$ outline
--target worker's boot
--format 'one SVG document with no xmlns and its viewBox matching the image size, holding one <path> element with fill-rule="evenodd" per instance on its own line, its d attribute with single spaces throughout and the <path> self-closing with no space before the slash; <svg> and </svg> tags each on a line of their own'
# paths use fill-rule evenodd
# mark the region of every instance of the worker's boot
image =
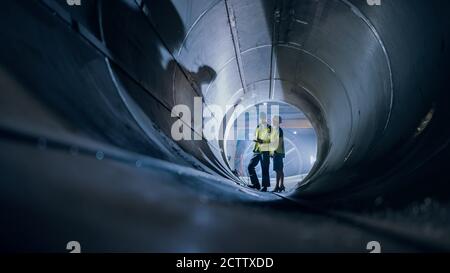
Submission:
<svg viewBox="0 0 450 273">
<path fill-rule="evenodd" d="M 253 189 L 260 190 L 260 185 L 258 184 L 254 185 L 250 185 L 249 188 Z"/>
</svg>

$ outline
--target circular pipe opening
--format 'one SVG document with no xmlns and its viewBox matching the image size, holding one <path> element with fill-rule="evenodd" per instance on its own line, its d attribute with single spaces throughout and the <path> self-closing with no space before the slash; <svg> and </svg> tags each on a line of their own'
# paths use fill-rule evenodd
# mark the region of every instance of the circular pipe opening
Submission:
<svg viewBox="0 0 450 273">
<path fill-rule="evenodd" d="M 223 148 L 225 160 L 228 166 L 241 182 L 250 185 L 247 167 L 253 154 L 254 141 L 253 141 L 256 128 L 261 113 L 267 113 L 267 123 L 271 124 L 272 117 L 278 115 L 283 119 L 280 127 L 284 134 L 284 149 L 285 153 L 284 164 L 285 185 L 288 192 L 298 187 L 316 165 L 318 149 L 318 141 L 315 129 L 310 121 L 303 111 L 294 106 L 284 102 L 272 101 L 263 102 L 243 108 L 236 107 L 228 123 L 224 132 Z M 273 160 L 271 160 L 270 171 L 271 186 L 276 185 L 276 174 L 273 170 Z M 261 166 L 256 167 L 258 178 L 261 179 Z"/>
</svg>

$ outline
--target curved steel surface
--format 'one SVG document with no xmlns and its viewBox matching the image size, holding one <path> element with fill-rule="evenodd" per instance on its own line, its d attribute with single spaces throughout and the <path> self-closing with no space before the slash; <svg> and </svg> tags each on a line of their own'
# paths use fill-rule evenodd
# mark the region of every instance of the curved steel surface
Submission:
<svg viewBox="0 0 450 273">
<path fill-rule="evenodd" d="M 210 177 L 219 176 L 220 181 L 233 189 L 223 196 L 212 190 L 217 200 L 245 192 L 249 199 L 279 202 L 280 197 L 268 197 L 241 188 L 239 180 L 228 166 L 221 141 L 207 141 L 201 134 L 201 128 L 190 127 L 194 140 L 173 141 L 170 136 L 173 123 L 180 120 L 188 126 L 192 123 L 170 113 L 177 103 L 194 108 L 194 97 L 202 97 L 202 106 L 209 107 L 241 104 L 246 107 L 267 101 L 287 102 L 305 112 L 317 132 L 318 140 L 317 162 L 308 177 L 286 196 L 291 199 L 307 201 L 313 204 L 360 204 L 373 205 L 374 199 L 408 199 L 403 192 L 410 187 L 412 197 L 448 189 L 437 176 L 445 174 L 435 159 L 448 156 L 449 130 L 446 125 L 449 115 L 448 75 L 449 53 L 448 13 L 450 6 L 448 1 L 395 0 L 383 2 L 381 6 L 370 6 L 363 0 L 304 0 L 300 1 L 278 0 L 150 0 L 84 1 L 80 7 L 69 6 L 64 0 L 43 0 L 39 1 L 5 1 L 0 10 L 0 77 L 14 90 L 24 90 L 48 109 L 33 116 L 11 106 L 24 98 L 3 94 L 1 128 L 21 131 L 24 127 L 35 128 L 37 132 L 57 132 L 89 139 L 133 153 L 179 165 Z M 439 187 L 422 191 L 425 174 L 435 174 Z M 419 129 L 430 110 L 435 114 L 426 130 Z M 220 123 L 228 121 L 226 115 L 210 117 Z"/>
</svg>

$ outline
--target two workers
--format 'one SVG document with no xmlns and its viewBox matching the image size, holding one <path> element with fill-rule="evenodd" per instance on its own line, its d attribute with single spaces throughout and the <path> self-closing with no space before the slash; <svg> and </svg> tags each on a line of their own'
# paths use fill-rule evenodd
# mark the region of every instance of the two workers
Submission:
<svg viewBox="0 0 450 273">
<path fill-rule="evenodd" d="M 280 192 L 285 190 L 284 182 L 283 159 L 285 155 L 284 146 L 284 140 L 283 131 L 280 127 L 282 120 L 280 116 L 274 116 L 272 120 L 272 125 L 267 123 L 267 117 L 265 113 L 260 113 L 260 120 L 255 132 L 253 155 L 248 166 L 248 171 L 251 182 L 250 188 L 260 190 L 263 192 L 267 192 L 267 190 L 270 186 L 270 176 L 269 169 L 271 156 L 273 159 L 273 169 L 276 173 L 276 185 L 273 192 Z M 262 174 L 262 189 L 255 169 L 255 168 L 261 162 Z"/>
</svg>

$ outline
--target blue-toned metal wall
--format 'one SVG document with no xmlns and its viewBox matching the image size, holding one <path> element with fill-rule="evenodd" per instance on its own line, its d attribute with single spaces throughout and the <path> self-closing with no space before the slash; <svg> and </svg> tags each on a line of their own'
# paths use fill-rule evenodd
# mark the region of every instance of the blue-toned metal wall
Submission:
<svg viewBox="0 0 450 273">
<path fill-rule="evenodd" d="M 317 163 L 303 185 L 289 194 L 288 198 L 307 200 L 318 203 L 353 202 L 372 204 L 382 196 L 396 200 L 435 191 L 447 192 L 440 163 L 448 156 L 449 130 L 446 125 L 448 114 L 449 9 L 449 1 L 394 0 L 382 2 L 382 6 L 371 6 L 361 0 L 300 1 L 278 0 L 158 0 L 82 1 L 82 6 L 69 6 L 65 0 L 44 0 L 40 1 L 4 1 L 0 10 L 0 64 L 3 86 L 1 121 L 2 130 L 51 132 L 78 137 L 83 137 L 132 152 L 191 168 L 233 183 L 236 178 L 226 164 L 221 141 L 173 141 L 170 136 L 171 126 L 179 118 L 170 116 L 172 107 L 178 104 L 193 106 L 195 96 L 202 97 L 204 106 L 241 104 L 247 106 L 270 100 L 284 101 L 301 109 L 312 123 L 318 135 L 318 150 Z M 417 129 L 431 109 L 435 115 L 424 131 Z M 435 174 L 436 187 L 422 184 L 428 174 Z M 25 104 L 24 93 L 29 101 L 37 101 L 47 110 L 39 112 L 34 104 Z M 192 134 L 199 134 L 198 128 L 192 128 Z M 271 197 L 264 201 L 279 200 Z"/>
</svg>

